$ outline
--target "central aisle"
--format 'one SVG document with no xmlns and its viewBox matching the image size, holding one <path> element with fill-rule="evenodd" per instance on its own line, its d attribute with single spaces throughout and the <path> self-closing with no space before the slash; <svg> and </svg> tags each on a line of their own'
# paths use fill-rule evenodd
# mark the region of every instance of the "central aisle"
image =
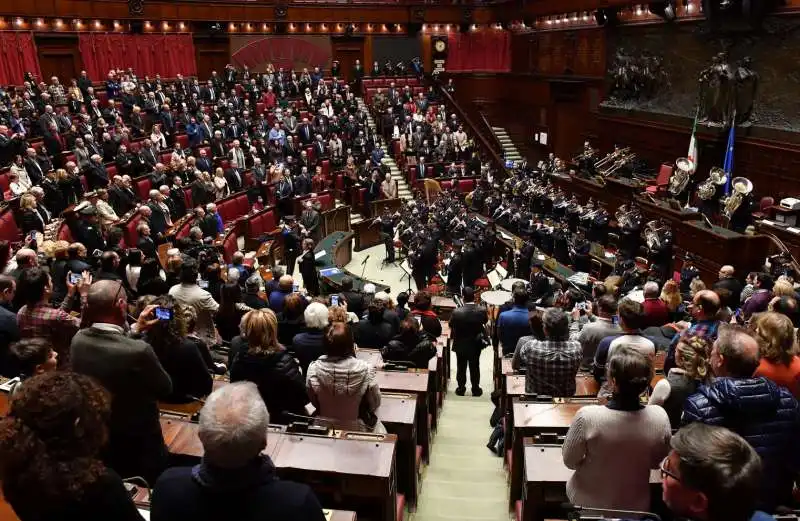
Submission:
<svg viewBox="0 0 800 521">
<path fill-rule="evenodd" d="M 422 480 L 417 511 L 410 514 L 410 521 L 468 520 L 481 521 L 508 521 L 510 517 L 507 506 L 508 490 L 506 476 L 502 459 L 493 455 L 485 446 L 491 431 L 489 420 L 493 407 L 489 397 L 492 389 L 492 357 L 491 348 L 483 349 L 481 360 L 481 385 L 484 395 L 477 399 L 468 394 L 461 398 L 455 394 L 456 383 L 455 378 L 456 354 L 452 355 L 452 370 L 448 394 L 445 400 L 431 449 L 430 463 L 425 470 Z"/>
</svg>

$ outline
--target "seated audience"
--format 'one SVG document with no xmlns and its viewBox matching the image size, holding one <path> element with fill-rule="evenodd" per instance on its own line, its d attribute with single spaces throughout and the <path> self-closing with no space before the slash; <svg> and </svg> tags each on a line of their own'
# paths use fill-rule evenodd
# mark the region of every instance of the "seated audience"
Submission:
<svg viewBox="0 0 800 521">
<path fill-rule="evenodd" d="M 270 413 L 272 423 L 286 424 L 292 422 L 292 417 L 287 414 L 306 415 L 305 406 L 308 402 L 303 375 L 298 364 L 285 348 L 277 342 L 277 318 L 270 309 L 249 311 L 243 318 L 241 324 L 241 337 L 247 343 L 237 351 L 230 369 L 231 382 L 248 381 L 255 383 Z"/>
<path fill-rule="evenodd" d="M 4 499 L 10 504 L 21 521 L 59 519 L 142 521 L 140 516 L 118 473 L 104 465 L 99 455 L 105 444 L 112 397 L 92 378 L 70 372 L 51 372 L 32 378 L 22 386 L 11 402 L 9 414 L 0 420 L 0 480 Z"/>
<path fill-rule="evenodd" d="M 203 458 L 200 464 L 193 467 L 176 467 L 166 470 L 155 484 L 152 496 L 150 518 L 154 521 L 172 521 L 178 519 L 190 519 L 196 521 L 211 521 L 221 519 L 235 519 L 239 521 L 258 521 L 267 519 L 277 521 L 326 521 L 321 506 L 309 486 L 279 479 L 274 465 L 269 456 L 262 454 L 267 445 L 268 425 L 274 421 L 259 394 L 257 387 L 251 383 L 240 382 L 227 385 L 211 394 L 200 412 L 198 436 L 203 446 Z M 253 311 L 254 315 L 268 311 Z"/>
<path fill-rule="evenodd" d="M 676 348 L 676 366 L 671 369 L 666 377 L 656 384 L 649 399 L 649 405 L 661 405 L 667 411 L 672 429 L 680 427 L 684 403 L 689 396 L 695 393 L 699 385 L 709 383 L 712 377 L 712 372 L 710 366 L 710 346 L 706 337 L 692 336 L 680 340 Z"/>
<path fill-rule="evenodd" d="M 582 349 L 577 341 L 569 340 L 569 321 L 567 315 L 559 308 L 547 308 L 542 318 L 545 340 L 539 340 L 532 337 L 528 340 L 518 342 L 512 361 L 512 367 L 518 371 L 524 371 L 526 376 L 526 393 L 540 394 L 561 397 L 574 396 L 576 391 L 575 378 L 582 359 Z"/>
<path fill-rule="evenodd" d="M 746 330 L 738 326 L 722 325 L 713 345 L 710 360 L 715 379 L 707 385 L 702 385 L 685 401 L 682 424 L 697 422 L 728 427 L 749 442 L 760 455 L 764 466 L 764 475 L 759 496 L 759 507 L 771 512 L 776 506 L 791 504 L 794 479 L 800 470 L 800 448 L 796 442 L 800 433 L 800 413 L 797 402 L 790 391 L 761 376 L 752 376 L 759 365 L 759 341 Z"/>
<path fill-rule="evenodd" d="M 278 287 L 273 290 L 269 295 L 269 306 L 276 314 L 282 311 L 285 298 L 293 291 L 294 280 L 291 275 L 282 275 L 278 282 Z"/>
<path fill-rule="evenodd" d="M 381 351 L 384 362 L 401 362 L 406 363 L 415 368 L 422 369 L 427 368 L 431 358 L 436 356 L 436 349 L 427 334 L 421 330 L 419 323 L 414 318 L 408 318 L 402 322 L 398 333 Z"/>
<path fill-rule="evenodd" d="M 650 510 L 650 492 L 649 479 L 650 471 L 668 454 L 671 431 L 667 414 L 660 406 L 641 406 L 640 395 L 648 388 L 653 372 L 653 360 L 634 348 L 623 346 L 618 348 L 608 363 L 608 381 L 612 382 L 612 396 L 607 405 L 587 405 L 578 410 L 573 419 L 565 439 L 562 452 L 564 464 L 575 472 L 567 483 L 567 495 L 572 503 L 599 508 L 644 511 Z"/>
<path fill-rule="evenodd" d="M 675 336 L 667 353 L 664 365 L 664 371 L 668 374 L 669 370 L 674 367 L 675 361 L 675 348 L 680 338 L 690 336 L 702 336 L 708 338 L 709 342 L 713 342 L 716 338 L 720 323 L 717 317 L 721 304 L 718 295 L 712 291 L 705 290 L 697 293 L 693 296 L 690 304 L 688 310 L 691 317 L 691 323 L 689 327 L 681 332 L 680 336 Z"/>
<path fill-rule="evenodd" d="M 164 295 L 155 299 L 152 303 L 155 307 L 154 316 L 157 320 L 144 334 L 144 339 L 153 349 L 172 382 L 172 393 L 162 400 L 169 403 L 186 403 L 205 396 L 211 392 L 213 382 L 207 366 L 195 342 L 187 337 L 186 316 L 182 306 L 176 302 L 174 298 L 168 295 Z"/>
<path fill-rule="evenodd" d="M 412 305 L 411 315 L 419 318 L 422 329 L 428 334 L 433 342 L 440 337 L 442 333 L 442 328 L 437 314 L 432 308 L 432 301 L 431 294 L 426 291 L 419 291 L 414 296 L 414 301 Z"/>
<path fill-rule="evenodd" d="M 331 325 L 325 333 L 323 347 L 324 354 L 318 359 L 310 364 L 306 381 L 309 395 L 320 416 L 344 422 L 359 422 L 363 428 L 383 432 L 383 427 L 375 415 L 381 401 L 381 396 L 374 369 L 366 362 L 355 357 L 352 333 L 346 324 L 338 323 Z"/>
<path fill-rule="evenodd" d="M 774 283 L 772 276 L 763 272 L 757 274 L 753 285 L 754 291 L 750 297 L 743 303 L 741 310 L 741 314 L 746 321 L 755 313 L 766 311 L 768 305 L 772 297 L 772 291 Z"/>
</svg>

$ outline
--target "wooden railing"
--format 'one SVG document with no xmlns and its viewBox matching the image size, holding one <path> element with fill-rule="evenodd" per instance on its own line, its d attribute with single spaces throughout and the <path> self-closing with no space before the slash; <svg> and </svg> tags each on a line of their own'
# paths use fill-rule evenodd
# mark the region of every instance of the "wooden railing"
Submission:
<svg viewBox="0 0 800 521">
<path fill-rule="evenodd" d="M 455 112 L 459 119 L 469 131 L 473 138 L 475 145 L 480 148 L 494 165 L 498 172 L 502 172 L 504 176 L 508 175 L 504 160 L 495 148 L 490 140 L 480 126 L 476 125 L 466 112 L 455 100 L 450 93 L 445 90 L 442 86 L 438 86 L 439 94 L 448 106 L 450 107 L 450 111 Z"/>
</svg>

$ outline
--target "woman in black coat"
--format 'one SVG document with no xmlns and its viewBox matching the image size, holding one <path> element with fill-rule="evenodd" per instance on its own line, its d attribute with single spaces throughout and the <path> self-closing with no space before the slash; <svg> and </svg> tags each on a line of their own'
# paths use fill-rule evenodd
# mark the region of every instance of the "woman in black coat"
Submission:
<svg viewBox="0 0 800 521">
<path fill-rule="evenodd" d="M 410 363 L 415 368 L 424 369 L 428 367 L 429 362 L 432 357 L 436 356 L 436 349 L 432 343 L 429 336 L 421 329 L 419 324 L 415 318 L 408 318 L 402 322 L 398 334 L 381 350 L 383 360 L 387 362 L 393 361 Z"/>
<path fill-rule="evenodd" d="M 158 322 L 147 331 L 144 338 L 146 342 L 152 346 L 161 364 L 172 380 L 172 394 L 162 400 L 169 403 L 187 403 L 210 394 L 213 382 L 207 366 L 195 342 L 187 338 L 187 323 L 183 308 L 171 295 L 163 295 L 154 300 L 152 304 L 158 306 L 152 318 L 159 318 Z M 172 318 L 161 318 L 170 315 Z"/>
<path fill-rule="evenodd" d="M 313 239 L 304 239 L 302 244 L 303 246 L 303 253 L 299 260 L 299 270 L 303 279 L 304 286 L 310 295 L 315 296 L 319 295 L 320 289 L 317 270 L 315 265 L 314 250 L 315 245 Z"/>
<path fill-rule="evenodd" d="M 305 407 L 309 401 L 306 390 L 305 380 L 296 361 L 277 341 L 277 317 L 270 309 L 248 311 L 242 320 L 241 331 L 243 335 L 232 343 L 238 346 L 230 371 L 231 382 L 250 381 L 256 384 L 268 410 L 271 423 L 286 424 L 292 421 L 292 417 L 286 414 L 307 415 Z M 244 345 L 241 340 L 247 341 Z"/>
</svg>

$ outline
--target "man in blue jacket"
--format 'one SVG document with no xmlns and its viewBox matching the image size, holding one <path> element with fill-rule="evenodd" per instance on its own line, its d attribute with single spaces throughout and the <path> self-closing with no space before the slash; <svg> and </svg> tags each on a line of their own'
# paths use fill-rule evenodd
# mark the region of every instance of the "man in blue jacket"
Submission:
<svg viewBox="0 0 800 521">
<path fill-rule="evenodd" d="M 758 502 L 759 508 L 771 512 L 778 506 L 792 504 L 793 483 L 800 469 L 800 413 L 798 403 L 788 389 L 778 386 L 766 378 L 752 376 L 759 362 L 758 342 L 748 330 L 738 326 L 722 325 L 711 352 L 710 363 L 716 379 L 708 385 L 701 385 L 695 393 L 689 396 L 684 406 L 682 424 L 697 422 L 728 428 L 743 437 L 756 451 L 762 459 L 764 470 Z"/>
</svg>

